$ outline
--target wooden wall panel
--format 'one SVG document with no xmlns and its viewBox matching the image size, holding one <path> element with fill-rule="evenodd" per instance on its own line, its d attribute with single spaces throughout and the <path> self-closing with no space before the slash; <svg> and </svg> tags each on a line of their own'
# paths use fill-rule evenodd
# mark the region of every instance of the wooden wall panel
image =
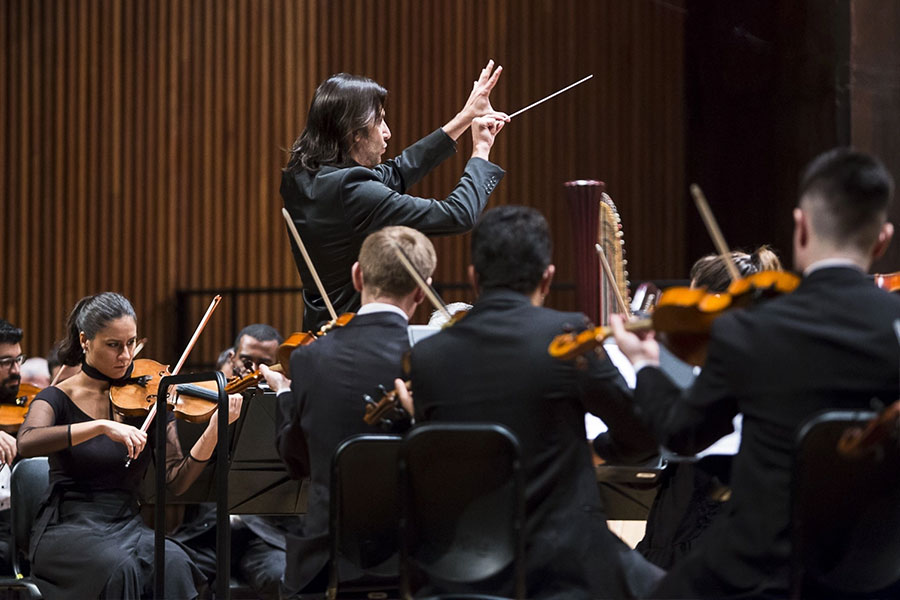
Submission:
<svg viewBox="0 0 900 600">
<path fill-rule="evenodd" d="M 508 172 L 490 204 L 520 203 L 538 207 L 549 218 L 555 238 L 559 281 L 571 283 L 574 276 L 562 182 L 577 178 L 603 179 L 622 214 L 632 279 L 681 276 L 685 270 L 684 198 L 683 3 L 615 0 L 380 0 L 132 0 L 0 0 L 0 176 L 3 232 L 0 241 L 0 314 L 26 329 L 26 352 L 41 355 L 62 332 L 63 318 L 80 296 L 108 289 L 121 291 L 136 303 L 142 332 L 151 338 L 146 355 L 174 362 L 179 333 L 174 308 L 175 290 L 299 286 L 279 214 L 278 186 L 286 152 L 303 127 L 308 102 L 318 82 L 338 70 L 369 75 L 390 89 L 386 115 L 393 132 L 389 150 L 396 151 L 446 122 L 465 101 L 472 81 L 488 57 L 506 68 L 492 99 L 497 109 L 512 111 L 590 72 L 593 81 L 514 120 L 500 135 L 492 155 Z M 288 332 L 300 324 L 300 301 L 295 293 L 246 296 L 236 305 L 222 307 L 195 353 L 206 362 L 231 341 L 234 323 L 269 322 Z M 468 258 L 468 235 L 435 240 L 439 255 L 438 282 L 462 283 Z M 411 191 L 440 198 L 453 189 L 472 146 L 466 133 L 456 156 Z M 195 298 L 185 321 L 191 329 L 210 298 Z M 575 295 L 564 289 L 551 295 L 550 304 L 571 309 Z M 447 291 L 447 299 L 472 298 L 466 291 Z"/>
</svg>

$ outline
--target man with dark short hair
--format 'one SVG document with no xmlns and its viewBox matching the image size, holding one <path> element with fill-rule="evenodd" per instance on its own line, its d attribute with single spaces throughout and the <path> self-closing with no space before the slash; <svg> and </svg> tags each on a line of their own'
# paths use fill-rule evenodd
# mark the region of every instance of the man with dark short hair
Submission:
<svg viewBox="0 0 900 600">
<path fill-rule="evenodd" d="M 278 591 L 285 563 L 286 533 L 297 528 L 300 522 L 296 516 L 275 516 L 241 515 L 232 517 L 232 555 L 235 573 L 263 599 L 274 599 L 278 597 Z M 278 330 L 267 324 L 257 323 L 244 327 L 235 338 L 227 366 L 233 369 L 233 375 L 244 375 L 263 366 L 277 363 L 277 350 L 283 339 Z M 211 581 L 216 577 L 215 522 L 215 504 L 205 503 L 198 507 L 197 513 L 178 530 L 173 537 L 191 549 L 195 561 Z"/>
<path fill-rule="evenodd" d="M 395 248 L 401 248 L 422 277 L 429 281 L 437 262 L 433 245 L 422 233 L 407 227 L 396 226 L 385 228 L 368 236 L 363 243 L 358 260 L 352 267 L 351 277 L 354 287 L 361 295 L 362 306 L 347 325 L 332 330 L 311 344 L 297 348 L 291 356 L 291 387 L 287 389 L 278 377 L 270 378 L 271 370 L 262 368 L 270 384 L 280 391 L 276 440 L 278 451 L 294 478 L 309 477 L 308 508 L 304 518 L 302 535 L 289 535 L 287 539 L 287 561 L 282 590 L 282 596 L 292 598 L 301 593 L 322 593 L 327 585 L 329 546 L 329 512 L 332 457 L 339 444 L 353 434 L 381 432 L 381 428 L 364 423 L 365 406 L 362 395 L 375 393 L 378 385 L 390 386 L 394 379 L 402 374 L 402 357 L 409 349 L 408 320 L 425 296 L 397 257 Z M 341 578 L 351 579 L 359 575 L 349 564 L 340 567 Z"/>
<path fill-rule="evenodd" d="M 701 543 L 670 570 L 652 596 L 662 598 L 788 597 L 790 580 L 790 493 L 795 439 L 799 426 L 812 415 L 826 409 L 867 410 L 875 398 L 887 405 L 897 399 L 899 349 L 892 325 L 900 316 L 900 297 L 877 289 L 865 274 L 873 260 L 885 252 L 894 230 L 886 220 L 893 191 L 893 178 L 876 158 L 841 147 L 821 155 L 809 164 L 800 183 L 798 207 L 794 209 L 794 264 L 804 277 L 795 292 L 718 318 L 712 328 L 706 365 L 690 390 L 681 392 L 658 367 L 659 347 L 653 336 L 643 339 L 624 330 L 620 316 L 611 319 L 620 350 L 634 363 L 637 374 L 635 408 L 665 446 L 679 453 L 692 454 L 731 431 L 734 414 L 743 413 L 742 442 L 731 471 L 731 497 Z"/>
<path fill-rule="evenodd" d="M 20 343 L 23 337 L 23 330 L 0 317 L 0 403 L 5 404 L 14 403 L 17 396 L 21 379 L 20 369 L 25 359 Z M 10 521 L 9 505 L 10 500 L 9 479 L 10 471 L 17 454 L 17 446 L 16 437 L 0 430 L 0 493 L 0 573 L 8 574 L 12 572 L 11 557 L 9 553 Z"/>
<path fill-rule="evenodd" d="M 630 413 L 630 396 L 623 378 L 601 350 L 578 361 L 560 361 L 548 355 L 549 342 L 567 328 L 583 329 L 588 322 L 584 314 L 560 312 L 542 307 L 556 268 L 551 263 L 551 239 L 546 221 L 537 210 L 520 206 L 504 206 L 487 211 L 472 232 L 470 278 L 479 295 L 472 309 L 456 324 L 417 343 L 411 351 L 411 374 L 415 419 L 421 421 L 497 422 L 509 428 L 520 441 L 526 484 L 526 573 L 528 598 L 569 600 L 614 597 L 638 597 L 662 574 L 609 531 L 586 438 L 584 415 L 588 411 L 602 418 L 610 429 L 603 455 L 619 461 L 644 461 L 658 452 L 656 442 Z M 500 589 L 493 593 L 509 595 L 512 589 Z"/>
<path fill-rule="evenodd" d="M 290 159 L 282 174 L 280 193 L 337 313 L 355 311 L 361 300 L 350 279 L 350 269 L 366 236 L 388 225 L 405 225 L 433 236 L 469 231 L 505 172 L 488 159 L 496 136 L 509 117 L 492 109 L 489 96 L 502 71 L 490 61 L 480 74 L 463 108 L 447 124 L 405 149 L 398 157 L 381 163 L 392 133 L 386 123 L 384 105 L 388 91 L 369 78 L 341 73 L 332 76 L 318 86 L 310 105 L 306 126 L 292 148 Z M 456 140 L 471 126 L 473 143 L 472 154 L 457 185 L 443 201 L 413 196 L 406 191 L 456 152 Z M 304 329 L 314 331 L 330 316 L 297 245 L 291 239 L 291 246 L 304 286 Z"/>
<path fill-rule="evenodd" d="M 280 345 L 284 340 L 283 336 L 273 327 L 267 324 L 257 323 L 244 327 L 236 336 L 232 350 L 231 363 L 233 374 L 241 376 L 256 370 L 262 365 L 270 366 L 277 362 L 277 352 Z"/>
</svg>

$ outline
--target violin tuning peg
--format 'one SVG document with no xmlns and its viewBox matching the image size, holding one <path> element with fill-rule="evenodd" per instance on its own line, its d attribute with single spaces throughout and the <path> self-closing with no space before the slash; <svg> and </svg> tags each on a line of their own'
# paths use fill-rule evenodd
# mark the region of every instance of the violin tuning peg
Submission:
<svg viewBox="0 0 900 600">
<path fill-rule="evenodd" d="M 363 394 L 363 400 L 365 404 L 370 405 L 375 405 L 376 403 L 372 397 L 368 394 Z"/>
<path fill-rule="evenodd" d="M 388 392 L 384 385 L 383 384 L 379 384 L 378 383 L 377 388 L 381 393 L 381 395 L 386 395 Z"/>
</svg>

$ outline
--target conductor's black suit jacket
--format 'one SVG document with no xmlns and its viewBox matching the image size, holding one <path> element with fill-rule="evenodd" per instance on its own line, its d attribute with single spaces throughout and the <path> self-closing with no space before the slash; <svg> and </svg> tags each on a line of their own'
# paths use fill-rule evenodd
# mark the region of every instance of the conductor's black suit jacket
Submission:
<svg viewBox="0 0 900 600">
<path fill-rule="evenodd" d="M 287 534 L 284 591 L 293 595 L 305 587 L 327 564 L 329 553 L 328 543 L 331 461 L 335 450 L 342 441 L 355 434 L 382 432 L 362 421 L 365 410 L 363 395 L 375 393 L 378 383 L 390 387 L 394 379 L 402 376 L 402 358 L 409 348 L 407 321 L 400 315 L 388 311 L 355 316 L 345 327 L 336 328 L 312 344 L 295 349 L 291 357 L 292 391 L 279 395 L 276 441 L 279 452 L 293 478 L 309 477 L 308 506 L 301 535 Z M 352 578 L 353 572 L 342 568 L 341 573 Z"/>
<path fill-rule="evenodd" d="M 526 481 L 526 534 L 527 596 L 533 598 L 631 597 L 642 591 L 639 586 L 654 582 L 655 569 L 646 563 L 608 530 L 584 427 L 586 410 L 605 420 L 612 433 L 604 453 L 611 458 L 643 460 L 656 453 L 657 444 L 631 413 L 631 397 L 620 374 L 607 358 L 590 353 L 580 370 L 574 361 L 560 361 L 548 355 L 549 342 L 567 327 L 584 328 L 585 316 L 532 306 L 526 296 L 511 290 L 485 291 L 470 312 L 456 324 L 414 345 L 411 355 L 411 375 L 417 420 L 501 423 L 515 433 L 521 445 Z"/>
<path fill-rule="evenodd" d="M 406 191 L 455 152 L 456 144 L 446 133 L 439 129 L 405 149 L 398 157 L 370 169 L 355 163 L 343 167 L 325 166 L 315 173 L 304 171 L 283 173 L 280 193 L 329 297 L 338 313 L 352 311 L 359 307 L 359 295 L 352 287 L 350 268 L 357 259 L 361 245 L 367 235 L 389 225 L 405 225 L 430 235 L 461 233 L 470 230 L 483 210 L 489 196 L 505 173 L 497 165 L 479 158 L 470 158 L 456 187 L 443 201 L 412 196 Z M 315 331 L 319 324 L 330 318 L 299 249 L 291 238 L 292 251 L 304 285 L 304 329 Z"/>
<path fill-rule="evenodd" d="M 794 293 L 719 318 L 714 324 L 705 367 L 692 388 L 683 394 L 659 369 L 648 367 L 638 371 L 635 399 L 642 417 L 651 425 L 663 444 L 678 452 L 689 453 L 700 450 L 731 430 L 732 416 L 743 412 L 742 443 L 732 467 L 732 497 L 698 548 L 670 571 L 654 594 L 660 597 L 724 597 L 745 594 L 785 595 L 789 585 L 791 468 L 798 427 L 810 416 L 825 409 L 870 409 L 873 397 L 890 404 L 898 395 L 898 344 L 891 323 L 900 316 L 900 297 L 875 288 L 861 271 L 848 267 L 829 267 L 811 272 Z"/>
</svg>

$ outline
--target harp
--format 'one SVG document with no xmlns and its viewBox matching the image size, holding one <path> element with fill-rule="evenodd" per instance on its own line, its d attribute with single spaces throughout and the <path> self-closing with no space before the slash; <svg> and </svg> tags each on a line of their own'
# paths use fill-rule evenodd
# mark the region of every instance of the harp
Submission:
<svg viewBox="0 0 900 600">
<path fill-rule="evenodd" d="M 605 183 L 593 180 L 575 180 L 564 184 L 572 221 L 572 238 L 574 242 L 576 274 L 576 301 L 578 309 L 583 312 L 597 325 L 609 325 L 609 315 L 618 311 L 614 286 L 628 305 L 630 301 L 628 274 L 621 220 L 615 205 L 605 190 Z M 612 279 L 606 276 L 595 248 L 599 243 L 611 267 Z"/>
</svg>

